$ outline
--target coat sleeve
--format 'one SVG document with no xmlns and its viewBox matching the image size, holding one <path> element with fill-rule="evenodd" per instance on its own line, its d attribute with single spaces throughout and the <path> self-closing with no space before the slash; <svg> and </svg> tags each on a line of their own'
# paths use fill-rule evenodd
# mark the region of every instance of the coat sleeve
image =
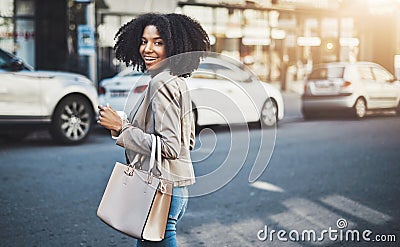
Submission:
<svg viewBox="0 0 400 247">
<path fill-rule="evenodd" d="M 126 127 L 125 127 L 121 134 L 119 135 L 117 139 L 116 144 L 128 150 L 148 156 L 152 155 L 151 154 L 151 148 L 152 142 L 151 135 L 145 132 L 139 128 L 130 125 Z"/>
<path fill-rule="evenodd" d="M 153 114 L 149 121 L 155 121 L 152 123 L 154 126 L 154 134 L 155 134 L 161 137 L 161 148 L 162 156 L 167 159 L 175 159 L 179 158 L 181 143 L 181 100 L 179 87 L 175 80 L 169 80 L 166 82 L 163 80 L 157 79 L 159 80 L 153 80 L 150 86 L 150 114 Z M 118 138 L 116 144 L 138 153 L 146 155 L 150 155 L 151 151 L 151 138 L 150 133 L 146 133 L 139 128 L 133 126 L 129 126 L 123 130 L 123 131 Z"/>
<path fill-rule="evenodd" d="M 175 79 L 171 79 L 166 82 L 157 79 L 152 86 L 151 92 L 153 96 L 151 100 L 151 105 L 154 122 L 155 134 L 161 136 L 161 150 L 164 157 L 168 159 L 177 159 L 179 156 L 181 145 L 181 98 L 179 85 Z"/>
</svg>

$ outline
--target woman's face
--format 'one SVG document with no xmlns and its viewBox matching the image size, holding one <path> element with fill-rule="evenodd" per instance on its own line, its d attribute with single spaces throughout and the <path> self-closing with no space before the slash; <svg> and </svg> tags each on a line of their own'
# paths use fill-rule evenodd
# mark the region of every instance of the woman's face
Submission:
<svg viewBox="0 0 400 247">
<path fill-rule="evenodd" d="M 141 40 L 141 44 L 139 50 L 141 56 L 145 63 L 147 69 L 150 70 L 156 69 L 160 67 L 159 62 L 166 58 L 166 51 L 164 41 L 160 36 L 156 27 L 151 25 L 145 27 Z M 154 65 L 159 64 L 158 67 Z"/>
</svg>

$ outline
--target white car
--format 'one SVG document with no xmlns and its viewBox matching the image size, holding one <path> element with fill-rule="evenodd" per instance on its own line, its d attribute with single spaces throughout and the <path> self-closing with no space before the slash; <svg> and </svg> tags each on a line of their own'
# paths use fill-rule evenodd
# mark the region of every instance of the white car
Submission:
<svg viewBox="0 0 400 247">
<path fill-rule="evenodd" d="M 213 125 L 240 124 L 260 121 L 263 126 L 273 126 L 284 117 L 284 105 L 282 96 L 279 90 L 272 86 L 264 82 L 259 81 L 245 66 L 234 60 L 231 60 L 209 57 L 200 63 L 199 69 L 193 72 L 192 76 L 186 79 L 187 84 L 191 95 L 196 124 L 198 126 Z M 124 70 L 112 78 L 101 81 L 99 85 L 99 100 L 101 105 L 109 104 L 117 110 L 128 112 L 139 98 L 142 92 L 144 92 L 150 79 L 150 76 L 133 70 L 131 66 Z"/>
<path fill-rule="evenodd" d="M 83 141 L 88 135 L 94 122 L 98 103 L 98 98 L 96 89 L 91 81 L 87 78 L 78 74 L 63 72 L 41 71 L 34 71 L 30 66 L 25 64 L 18 58 L 4 50 L 0 50 L 0 135 L 8 139 L 20 139 L 39 127 L 44 126 L 48 127 L 52 136 L 58 141 L 71 144 Z"/>
<path fill-rule="evenodd" d="M 325 114 L 349 112 L 356 118 L 362 118 L 366 115 L 367 111 L 375 111 L 385 109 L 394 109 L 400 115 L 400 90 L 399 81 L 395 79 L 391 73 L 378 64 L 370 62 L 356 62 L 352 63 L 346 62 L 336 62 L 316 65 L 306 80 L 304 93 L 302 97 L 302 113 L 305 118 L 310 118 L 319 115 Z"/>
</svg>

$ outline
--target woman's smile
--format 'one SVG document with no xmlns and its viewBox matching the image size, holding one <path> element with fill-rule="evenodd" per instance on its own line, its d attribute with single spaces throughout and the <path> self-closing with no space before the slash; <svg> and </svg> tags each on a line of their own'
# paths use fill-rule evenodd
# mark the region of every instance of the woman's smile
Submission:
<svg viewBox="0 0 400 247">
<path fill-rule="evenodd" d="M 145 62 L 146 67 L 148 68 L 152 66 L 153 65 L 158 62 L 157 59 L 158 61 L 158 57 L 146 56 L 146 54 L 143 58 Z"/>
</svg>

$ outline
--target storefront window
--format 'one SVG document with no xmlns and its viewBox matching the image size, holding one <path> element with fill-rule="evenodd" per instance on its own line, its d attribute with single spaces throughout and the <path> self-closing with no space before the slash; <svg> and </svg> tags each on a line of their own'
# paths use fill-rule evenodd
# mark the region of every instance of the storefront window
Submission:
<svg viewBox="0 0 400 247">
<path fill-rule="evenodd" d="M 14 8 L 13 4 L 13 0 L 3 0 L 1 1 L 0 2 L 0 48 L 6 50 L 10 52 L 14 52 L 14 44 L 13 39 L 14 35 L 13 14 Z"/>
<path fill-rule="evenodd" d="M 35 68 L 35 33 L 34 14 L 35 10 L 34 5 L 34 0 L 15 0 L 15 7 L 16 5 L 15 14 L 15 19 L 14 42 L 14 50 L 17 56 L 21 58 L 26 62 Z"/>
</svg>

